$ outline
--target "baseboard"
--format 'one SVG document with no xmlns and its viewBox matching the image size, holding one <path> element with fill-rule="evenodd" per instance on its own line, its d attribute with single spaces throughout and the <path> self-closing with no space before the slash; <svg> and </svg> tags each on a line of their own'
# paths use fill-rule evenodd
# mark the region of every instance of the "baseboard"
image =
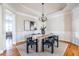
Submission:
<svg viewBox="0 0 79 59">
<path fill-rule="evenodd" d="M 19 45 L 25 43 L 26 41 L 25 40 L 23 41 L 16 42 L 16 45 Z"/>
<path fill-rule="evenodd" d="M 69 43 L 67 44 L 72 44 L 79 47 L 79 46 L 74 43 L 73 43 L 69 41 L 59 40 L 60 42 Z"/>
<path fill-rule="evenodd" d="M 63 40 L 58 40 L 61 42 L 67 43 L 71 43 L 71 42 Z"/>
</svg>

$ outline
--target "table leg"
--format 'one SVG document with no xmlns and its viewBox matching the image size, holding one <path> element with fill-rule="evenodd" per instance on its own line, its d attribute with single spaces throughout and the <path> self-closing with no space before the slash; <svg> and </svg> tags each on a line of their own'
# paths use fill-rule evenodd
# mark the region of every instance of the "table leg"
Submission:
<svg viewBox="0 0 79 59">
<path fill-rule="evenodd" d="M 38 52 L 38 39 L 36 39 L 36 52 Z"/>
<path fill-rule="evenodd" d="M 42 52 L 44 52 L 44 39 L 42 39 Z"/>
</svg>

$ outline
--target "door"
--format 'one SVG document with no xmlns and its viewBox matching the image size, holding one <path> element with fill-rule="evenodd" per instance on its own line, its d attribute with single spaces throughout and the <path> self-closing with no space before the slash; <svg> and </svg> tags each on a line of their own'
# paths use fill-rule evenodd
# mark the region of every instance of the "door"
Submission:
<svg viewBox="0 0 79 59">
<path fill-rule="evenodd" d="M 16 43 L 16 39 L 15 28 L 15 14 L 10 11 L 11 10 L 6 9 L 5 12 L 5 30 L 6 42 L 6 48 L 8 49 L 12 48 L 12 45 Z"/>
</svg>

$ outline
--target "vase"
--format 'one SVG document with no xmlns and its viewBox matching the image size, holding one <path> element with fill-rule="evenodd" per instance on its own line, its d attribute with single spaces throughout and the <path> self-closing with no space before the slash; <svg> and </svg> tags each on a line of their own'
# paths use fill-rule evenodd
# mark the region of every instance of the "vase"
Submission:
<svg viewBox="0 0 79 59">
<path fill-rule="evenodd" d="M 41 29 L 41 32 L 44 36 L 45 32 L 45 29 Z"/>
</svg>

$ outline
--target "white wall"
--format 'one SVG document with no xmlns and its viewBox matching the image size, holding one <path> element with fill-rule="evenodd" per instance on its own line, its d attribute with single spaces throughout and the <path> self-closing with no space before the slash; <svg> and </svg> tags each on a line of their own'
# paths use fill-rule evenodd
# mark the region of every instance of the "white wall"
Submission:
<svg viewBox="0 0 79 59">
<path fill-rule="evenodd" d="M 0 5 L 0 54 L 4 49 L 5 51 L 5 45 L 6 41 L 3 36 L 3 21 L 2 16 L 3 18 L 2 13 L 2 5 Z"/>
<path fill-rule="evenodd" d="M 22 41 L 26 40 L 25 39 L 25 36 L 30 34 L 34 32 L 32 31 L 24 31 L 24 20 L 29 21 L 27 20 L 31 21 L 35 21 L 38 27 L 37 26 L 38 30 L 38 31 L 35 32 L 38 32 L 39 31 L 40 27 L 40 22 L 38 20 L 31 18 L 30 18 L 26 16 L 17 14 L 16 17 L 16 38 L 17 42 Z"/>
<path fill-rule="evenodd" d="M 59 40 L 62 40 L 70 42 L 72 38 L 72 11 L 71 13 L 68 9 L 67 11 L 60 11 L 50 15 L 48 18 L 47 25 L 47 32 L 49 33 L 53 33 L 59 35 Z"/>
<path fill-rule="evenodd" d="M 16 39 L 13 41 L 24 41 L 25 39 L 25 35 L 29 35 L 28 34 L 33 32 L 31 31 L 32 32 L 28 31 L 24 31 L 24 20 L 29 20 L 36 21 L 38 28 L 37 26 L 38 30 L 38 31 L 34 31 L 37 32 L 39 31 L 40 28 L 40 22 L 36 20 L 36 17 L 35 19 L 31 17 L 29 17 L 30 15 L 28 17 L 28 15 L 24 13 L 16 12 L 16 10 L 14 10 L 11 6 L 7 4 L 3 4 L 5 8 L 6 8 L 13 12 L 16 16 L 16 22 L 15 20 L 16 26 L 15 24 L 16 30 Z M 14 32 L 14 34 L 15 34 L 15 33 Z"/>
<path fill-rule="evenodd" d="M 47 24 L 47 31 L 45 32 L 49 33 L 53 33 L 59 35 L 59 39 L 61 40 L 64 39 L 64 16 L 63 12 L 59 11 L 59 12 L 53 14 L 48 17 Z"/>
<path fill-rule="evenodd" d="M 79 7 L 76 8 L 72 10 L 73 14 L 72 13 L 73 17 L 72 23 L 73 33 L 73 43 L 77 44 L 78 46 L 79 44 Z"/>
</svg>

